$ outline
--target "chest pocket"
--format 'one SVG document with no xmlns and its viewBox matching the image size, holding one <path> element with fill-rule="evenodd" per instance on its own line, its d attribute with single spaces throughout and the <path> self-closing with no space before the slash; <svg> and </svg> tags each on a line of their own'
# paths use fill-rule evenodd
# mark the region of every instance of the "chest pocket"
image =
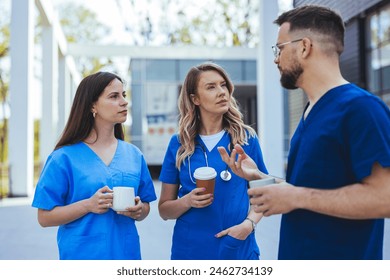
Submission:
<svg viewBox="0 0 390 280">
<path fill-rule="evenodd" d="M 122 182 L 123 186 L 127 186 L 132 187 L 135 189 L 135 194 L 138 195 L 138 191 L 140 182 L 140 176 L 135 175 L 128 173 L 123 173 L 122 180 Z"/>
<path fill-rule="evenodd" d="M 135 190 L 135 194 L 138 195 L 138 190 L 140 182 L 140 174 L 135 174 L 127 172 L 123 172 L 118 170 L 111 170 L 111 175 L 112 187 L 116 186 L 133 187 Z"/>
</svg>

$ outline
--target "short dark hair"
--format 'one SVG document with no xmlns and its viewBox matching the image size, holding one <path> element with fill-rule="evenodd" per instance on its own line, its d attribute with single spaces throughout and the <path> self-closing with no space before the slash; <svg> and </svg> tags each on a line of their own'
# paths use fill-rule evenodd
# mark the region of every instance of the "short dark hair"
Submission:
<svg viewBox="0 0 390 280">
<path fill-rule="evenodd" d="M 344 36 L 345 28 L 344 23 L 340 15 L 333 10 L 327 7 L 316 5 L 304 5 L 283 13 L 273 22 L 280 26 L 284 23 L 290 23 L 290 32 L 301 30 L 306 30 L 323 35 L 327 35 L 331 40 L 330 42 L 334 44 L 336 52 L 340 55 L 344 48 Z"/>
<path fill-rule="evenodd" d="M 59 141 L 54 148 L 57 149 L 63 146 L 77 143 L 86 139 L 93 128 L 94 122 L 94 118 L 91 110 L 93 105 L 98 99 L 105 89 L 114 79 L 118 79 L 123 84 L 123 80 L 116 74 L 108 72 L 97 72 L 86 77 L 81 81 L 76 91 L 69 117 L 67 123 Z M 122 125 L 121 123 L 116 124 L 114 129 L 115 137 L 122 140 L 124 139 L 124 133 Z"/>
</svg>

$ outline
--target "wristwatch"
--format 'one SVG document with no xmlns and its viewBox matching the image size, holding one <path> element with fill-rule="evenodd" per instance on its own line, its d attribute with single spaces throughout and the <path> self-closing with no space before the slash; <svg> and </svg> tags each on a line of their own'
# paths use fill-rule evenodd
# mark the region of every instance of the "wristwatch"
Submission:
<svg viewBox="0 0 390 280">
<path fill-rule="evenodd" d="M 252 224 L 252 232 L 254 232 L 256 228 L 256 223 L 251 219 L 247 217 L 245 220 L 249 220 Z"/>
</svg>

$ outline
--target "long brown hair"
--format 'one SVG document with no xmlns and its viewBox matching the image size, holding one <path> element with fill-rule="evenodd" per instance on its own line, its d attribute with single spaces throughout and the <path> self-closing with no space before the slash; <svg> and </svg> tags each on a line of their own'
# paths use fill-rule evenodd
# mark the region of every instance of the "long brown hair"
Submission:
<svg viewBox="0 0 390 280">
<path fill-rule="evenodd" d="M 63 146 L 77 143 L 87 138 L 94 126 L 94 118 L 91 110 L 93 105 L 98 99 L 108 85 L 115 79 L 117 79 L 123 83 L 123 80 L 115 74 L 108 72 L 98 72 L 84 78 L 80 83 L 76 91 L 69 117 L 67 123 L 59 141 L 54 148 L 57 149 Z M 115 137 L 122 140 L 124 139 L 124 133 L 122 125 L 121 123 L 115 124 L 114 131 Z"/>
<path fill-rule="evenodd" d="M 181 164 L 188 156 L 192 155 L 195 149 L 195 138 L 200 129 L 199 108 L 192 101 L 190 96 L 197 93 L 201 73 L 208 71 L 216 71 L 222 76 L 225 81 L 230 97 L 230 106 L 227 112 L 223 116 L 223 127 L 230 135 L 233 144 L 238 144 L 242 145 L 247 144 L 248 132 L 251 137 L 255 135 L 254 129 L 249 126 L 244 124 L 242 114 L 239 110 L 236 100 L 233 96 L 234 86 L 227 73 L 222 67 L 214 63 L 208 62 L 191 68 L 188 73 L 184 81 L 179 97 L 178 103 L 180 115 L 179 118 L 179 140 L 181 145 L 177 152 L 176 159 L 176 166 L 179 170 Z"/>
</svg>

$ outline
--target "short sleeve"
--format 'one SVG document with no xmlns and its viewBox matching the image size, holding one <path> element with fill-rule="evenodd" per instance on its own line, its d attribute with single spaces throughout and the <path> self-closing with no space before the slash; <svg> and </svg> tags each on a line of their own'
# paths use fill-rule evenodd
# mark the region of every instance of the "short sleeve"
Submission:
<svg viewBox="0 0 390 280">
<path fill-rule="evenodd" d="M 55 155 L 51 154 L 48 158 L 46 162 L 42 171 L 35 190 L 32 206 L 41 209 L 50 210 L 57 206 L 61 206 L 65 205 L 66 201 L 66 197 L 69 189 L 69 178 L 66 165 L 66 161 L 62 161 L 58 159 Z"/>
<path fill-rule="evenodd" d="M 351 158 L 351 162 L 354 173 L 359 181 L 370 175 L 373 164 L 376 162 L 380 163 L 383 167 L 390 167 L 390 112 L 388 107 L 376 97 L 372 96 L 367 98 L 357 98 L 350 106 L 346 120 L 346 126 L 344 130 L 345 136 L 349 144 L 349 151 Z"/>
<path fill-rule="evenodd" d="M 248 142 L 249 146 L 248 148 L 249 150 L 245 152 L 254 160 L 257 165 L 259 170 L 264 173 L 267 174 L 268 174 L 267 168 L 266 168 L 263 157 L 262 152 L 259 141 L 258 137 L 255 135 L 250 137 Z"/>
<path fill-rule="evenodd" d="M 176 167 L 176 154 L 178 149 L 180 145 L 178 139 L 178 135 L 176 134 L 172 136 L 172 137 L 167 148 L 162 167 L 159 179 L 161 182 L 169 184 L 179 184 L 180 182 L 179 175 L 179 171 Z"/>
<path fill-rule="evenodd" d="M 154 185 L 147 165 L 145 160 L 143 156 L 141 156 L 141 178 L 138 195 L 140 196 L 141 201 L 146 202 L 151 202 L 157 199 L 155 192 Z"/>
</svg>

